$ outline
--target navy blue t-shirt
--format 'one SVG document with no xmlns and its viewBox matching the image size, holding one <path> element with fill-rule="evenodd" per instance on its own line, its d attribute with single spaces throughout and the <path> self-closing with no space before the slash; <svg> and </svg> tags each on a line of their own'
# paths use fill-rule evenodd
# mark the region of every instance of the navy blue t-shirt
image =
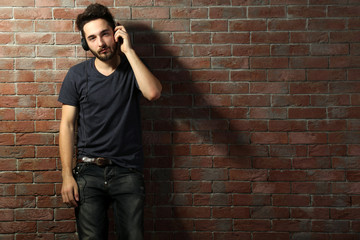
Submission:
<svg viewBox="0 0 360 240">
<path fill-rule="evenodd" d="M 132 69 L 125 56 L 122 56 L 121 63 L 111 75 L 105 76 L 98 71 L 95 67 L 93 58 L 76 65 L 70 68 L 63 82 L 58 100 L 63 104 L 70 105 L 77 107 L 79 112 L 78 117 L 78 132 L 77 136 L 78 156 L 80 158 L 84 156 L 91 157 L 103 157 L 111 159 L 118 165 L 125 167 L 142 169 L 143 165 L 143 153 L 141 135 L 141 122 L 139 104 L 139 97 L 141 93 L 139 89 Z"/>
</svg>

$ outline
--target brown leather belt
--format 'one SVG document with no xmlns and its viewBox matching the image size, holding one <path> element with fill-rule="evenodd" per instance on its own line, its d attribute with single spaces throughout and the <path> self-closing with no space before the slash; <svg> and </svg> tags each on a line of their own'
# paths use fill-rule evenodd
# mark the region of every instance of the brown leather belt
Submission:
<svg viewBox="0 0 360 240">
<path fill-rule="evenodd" d="M 79 159 L 78 158 L 78 162 L 85 163 L 89 163 L 94 164 L 98 166 L 102 167 L 110 165 L 113 165 L 113 162 L 109 159 L 101 157 L 95 158 L 83 157 Z"/>
</svg>

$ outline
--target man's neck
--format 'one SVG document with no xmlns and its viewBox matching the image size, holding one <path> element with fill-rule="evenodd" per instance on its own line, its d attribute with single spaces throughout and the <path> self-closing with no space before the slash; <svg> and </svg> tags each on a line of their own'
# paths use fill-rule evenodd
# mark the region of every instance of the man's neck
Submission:
<svg viewBox="0 0 360 240">
<path fill-rule="evenodd" d="M 102 74 L 106 76 L 108 76 L 113 73 L 121 62 L 121 59 L 119 55 L 115 55 L 113 58 L 107 61 L 103 61 L 97 58 L 95 60 L 95 66 L 98 71 Z"/>
</svg>

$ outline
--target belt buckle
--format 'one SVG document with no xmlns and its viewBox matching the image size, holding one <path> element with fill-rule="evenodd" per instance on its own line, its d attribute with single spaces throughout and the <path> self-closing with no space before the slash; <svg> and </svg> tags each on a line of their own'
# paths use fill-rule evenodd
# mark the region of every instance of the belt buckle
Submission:
<svg viewBox="0 0 360 240">
<path fill-rule="evenodd" d="M 111 163 L 111 161 L 107 159 L 102 157 L 99 157 L 95 159 L 94 163 L 99 166 L 102 167 L 108 165 L 112 164 Z"/>
</svg>

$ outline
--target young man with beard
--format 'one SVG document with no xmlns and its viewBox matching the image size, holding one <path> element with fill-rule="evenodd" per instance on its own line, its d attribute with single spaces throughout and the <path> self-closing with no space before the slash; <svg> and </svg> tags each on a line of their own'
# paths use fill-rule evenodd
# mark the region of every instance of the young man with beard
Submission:
<svg viewBox="0 0 360 240">
<path fill-rule="evenodd" d="M 159 81 L 142 62 L 132 47 L 129 35 L 123 25 L 116 26 L 114 19 L 107 7 L 99 4 L 90 4 L 83 13 L 78 15 L 76 24 L 82 35 L 82 45 L 85 50 L 90 50 L 95 57 L 74 66 L 68 72 L 63 82 L 59 97 L 59 101 L 63 104 L 59 138 L 59 143 L 63 182 L 61 192 L 64 204 L 75 207 L 78 233 L 80 239 L 107 239 L 108 225 L 107 210 L 109 205 L 113 204 L 116 229 L 118 239 L 127 239 L 138 240 L 143 239 L 143 223 L 144 185 L 142 172 L 143 164 L 139 102 L 140 95 L 151 101 L 160 98 L 162 87 Z M 73 163 L 73 151 L 75 127 L 77 121 L 77 161 L 75 169 Z"/>
</svg>

